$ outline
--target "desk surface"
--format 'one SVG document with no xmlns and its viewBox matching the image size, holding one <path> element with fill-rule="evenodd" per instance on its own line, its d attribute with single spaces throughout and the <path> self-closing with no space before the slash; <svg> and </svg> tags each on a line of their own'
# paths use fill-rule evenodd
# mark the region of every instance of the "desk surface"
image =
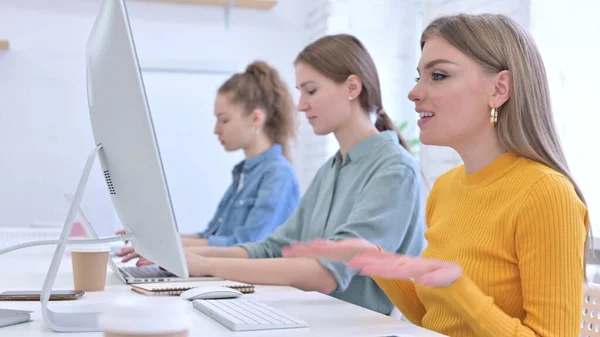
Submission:
<svg viewBox="0 0 600 337">
<path fill-rule="evenodd" d="M 243 295 L 247 298 L 258 300 L 310 323 L 312 327 L 303 329 L 244 332 L 233 332 L 193 308 L 189 301 L 189 309 L 192 314 L 192 326 L 190 336 L 292 336 L 368 336 L 372 337 L 396 335 L 400 337 L 416 336 L 423 337 L 436 337 L 441 335 L 393 318 L 374 312 L 316 292 L 305 292 L 291 287 L 257 286 L 255 294 Z M 52 250 L 45 248 L 33 248 L 37 251 L 11 253 L 0 257 L 0 292 L 10 290 L 41 290 L 45 276 L 51 260 Z M 88 292 L 79 301 L 51 302 L 53 310 L 63 312 L 76 311 L 81 304 L 91 305 L 96 308 L 86 310 L 101 310 L 103 305 L 116 298 L 135 296 L 144 296 L 131 291 L 129 286 L 122 284 L 109 270 L 106 290 L 102 292 Z M 32 315 L 33 322 L 0 328 L 0 336 L 57 336 L 45 326 L 40 313 L 40 302 L 10 302 L 0 301 L 0 308 L 28 310 L 34 311 Z M 61 265 L 54 289 L 73 289 L 73 284 L 70 257 L 66 255 Z M 68 336 L 102 336 L 102 333 L 69 333 Z"/>
</svg>

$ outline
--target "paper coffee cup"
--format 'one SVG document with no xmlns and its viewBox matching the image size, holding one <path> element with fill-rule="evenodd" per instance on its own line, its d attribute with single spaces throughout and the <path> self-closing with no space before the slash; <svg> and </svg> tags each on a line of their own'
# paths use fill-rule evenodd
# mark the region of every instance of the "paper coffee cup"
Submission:
<svg viewBox="0 0 600 337">
<path fill-rule="evenodd" d="M 191 321 L 189 303 L 181 298 L 155 297 L 135 297 L 137 298 L 121 299 L 107 307 L 107 310 L 100 315 L 98 325 L 100 329 L 106 337 L 188 337 Z"/>
<path fill-rule="evenodd" d="M 104 291 L 106 282 L 107 268 L 110 246 L 103 244 L 98 245 L 74 245 L 70 246 L 74 283 L 74 290 L 86 291 L 90 292 L 97 291 Z"/>
</svg>

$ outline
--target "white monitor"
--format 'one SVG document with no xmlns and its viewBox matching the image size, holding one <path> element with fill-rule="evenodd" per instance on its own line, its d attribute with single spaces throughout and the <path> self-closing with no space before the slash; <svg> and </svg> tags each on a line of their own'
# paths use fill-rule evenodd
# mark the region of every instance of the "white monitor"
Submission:
<svg viewBox="0 0 600 337">
<path fill-rule="evenodd" d="M 125 229 L 133 234 L 132 244 L 136 252 L 179 277 L 188 277 L 188 271 L 164 172 L 132 35 L 124 0 L 104 0 L 88 40 L 86 54 L 88 103 L 95 144 L 102 146 L 99 157 L 105 180 L 118 216 Z"/>
<path fill-rule="evenodd" d="M 65 332 L 98 331 L 98 312 L 83 311 L 71 312 L 55 312 L 49 306 L 49 299 L 68 240 L 96 155 L 98 155 L 110 195 L 120 220 L 129 233 L 125 236 L 91 240 L 96 243 L 117 241 L 128 237 L 138 253 L 180 277 L 185 278 L 189 276 L 179 235 L 144 88 L 124 0 L 104 0 L 88 40 L 86 56 L 89 112 L 96 146 L 89 155 L 72 202 L 42 289 L 41 303 L 43 320 L 51 330 Z M 83 240 L 77 241 L 71 244 L 90 242 Z"/>
</svg>

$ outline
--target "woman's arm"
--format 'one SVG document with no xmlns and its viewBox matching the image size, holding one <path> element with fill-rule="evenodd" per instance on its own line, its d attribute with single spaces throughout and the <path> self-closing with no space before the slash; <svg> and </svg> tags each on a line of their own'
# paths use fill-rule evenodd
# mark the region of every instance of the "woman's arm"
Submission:
<svg viewBox="0 0 600 337">
<path fill-rule="evenodd" d="M 392 302 L 402 313 L 409 320 L 415 325 L 422 326 L 422 320 L 426 312 L 426 310 L 419 298 L 416 292 L 415 284 L 409 280 L 397 280 L 374 277 L 373 278 L 378 285 L 386 294 Z"/>
<path fill-rule="evenodd" d="M 351 260 L 356 256 L 368 256 L 367 253 L 372 252 L 376 260 L 383 261 L 388 261 L 390 266 L 398 259 L 396 254 L 385 253 L 382 249 L 365 240 L 359 239 L 347 239 L 340 241 L 314 240 L 308 243 L 295 243 L 284 249 L 283 253 L 285 257 L 300 257 L 325 258 L 334 261 L 342 261 L 347 262 Z M 402 313 L 406 317 L 414 324 L 421 326 L 421 322 L 426 310 L 417 296 L 413 281 L 403 280 L 389 279 L 377 277 L 372 277 L 373 279 Z"/>
<path fill-rule="evenodd" d="M 206 246 L 202 247 L 189 247 L 185 248 L 185 252 L 203 257 L 231 258 L 248 259 L 249 257 L 248 252 L 244 248 L 240 247 L 209 247 Z"/>
<path fill-rule="evenodd" d="M 335 279 L 329 271 L 322 267 L 318 260 L 307 258 L 298 258 L 290 259 L 286 258 L 266 259 L 220 258 L 209 258 L 200 256 L 187 252 L 186 256 L 191 276 L 200 276 L 209 275 L 235 281 L 253 284 L 278 285 L 290 286 L 307 291 L 318 291 L 325 294 L 333 292 L 337 286 Z"/>
<path fill-rule="evenodd" d="M 132 259 L 139 258 L 136 264 L 138 266 L 149 265 L 154 263 L 138 255 L 133 248 L 128 246 L 129 247 L 124 247 L 115 255 L 122 257 L 122 262 L 127 262 Z M 181 234 L 181 240 L 183 248 L 194 247 L 203 247 L 207 245 L 207 240 L 202 238 L 196 234 Z M 120 231 L 116 233 L 123 233 L 124 235 L 125 231 Z"/>
<path fill-rule="evenodd" d="M 199 236 L 198 234 L 181 234 L 181 238 L 182 246 L 185 247 L 200 247 L 207 246 L 208 244 L 208 240 Z"/>
</svg>

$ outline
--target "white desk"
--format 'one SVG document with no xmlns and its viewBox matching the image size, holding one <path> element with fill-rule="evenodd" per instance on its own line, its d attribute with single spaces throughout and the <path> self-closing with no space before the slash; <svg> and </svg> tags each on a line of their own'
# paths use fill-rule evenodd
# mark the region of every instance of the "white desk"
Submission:
<svg viewBox="0 0 600 337">
<path fill-rule="evenodd" d="M 345 302 L 316 292 L 305 292 L 289 287 L 257 286 L 254 294 L 244 295 L 245 297 L 256 299 L 310 323 L 312 327 L 303 329 L 244 332 L 235 333 L 193 308 L 189 301 L 189 309 L 192 313 L 193 323 L 190 336 L 307 336 L 373 337 L 394 335 L 405 336 L 433 337 L 441 335 L 410 324 Z M 47 269 L 50 263 L 52 250 L 45 248 L 35 248 L 36 252 L 11 253 L 0 257 L 0 292 L 8 290 L 41 290 Z M 144 296 L 131 291 L 129 286 L 122 284 L 109 270 L 106 292 L 87 292 L 81 300 L 49 303 L 55 311 L 74 311 L 83 303 L 96 305 L 101 309 L 103 303 L 107 303 L 114 299 L 128 296 Z M 29 310 L 33 311 L 31 322 L 0 328 L 0 336 L 57 336 L 57 334 L 45 327 L 40 311 L 40 302 L 16 302 L 0 301 L 0 308 Z M 66 255 L 61 265 L 54 289 L 72 289 L 73 285 L 70 258 Z M 70 333 L 62 335 L 69 337 L 88 336 L 102 336 L 102 333 Z"/>
</svg>

